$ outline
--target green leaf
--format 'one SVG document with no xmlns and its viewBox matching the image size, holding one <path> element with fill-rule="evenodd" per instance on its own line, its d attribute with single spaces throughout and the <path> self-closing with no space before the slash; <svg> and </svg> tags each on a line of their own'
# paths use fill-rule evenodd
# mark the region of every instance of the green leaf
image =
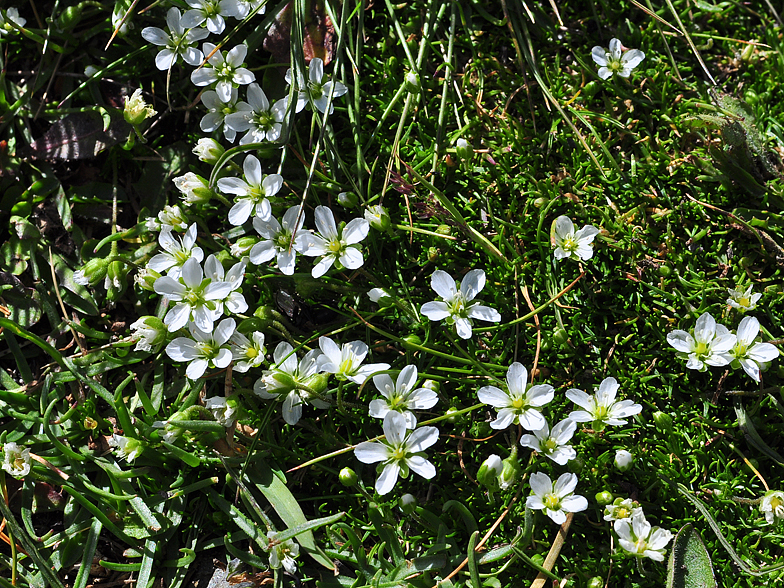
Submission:
<svg viewBox="0 0 784 588">
<path fill-rule="evenodd" d="M 690 523 L 681 528 L 676 537 L 668 560 L 667 588 L 717 588 L 716 581 L 711 560 L 700 534 Z"/>
</svg>

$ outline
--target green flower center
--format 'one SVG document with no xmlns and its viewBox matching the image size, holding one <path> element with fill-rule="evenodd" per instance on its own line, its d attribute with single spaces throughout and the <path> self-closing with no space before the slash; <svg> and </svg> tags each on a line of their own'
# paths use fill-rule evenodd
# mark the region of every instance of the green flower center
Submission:
<svg viewBox="0 0 784 588">
<path fill-rule="evenodd" d="M 549 437 L 542 445 L 543 451 L 547 453 L 552 453 L 557 449 L 558 445 L 557 441 Z"/>
<path fill-rule="evenodd" d="M 337 239 L 329 242 L 328 247 L 329 252 L 336 254 L 342 251 L 345 247 L 342 241 Z"/>
<path fill-rule="evenodd" d="M 265 112 L 256 113 L 253 118 L 253 121 L 257 127 L 264 129 L 269 129 L 273 125 L 274 119 L 272 115 L 269 111 L 263 111 Z"/>
<path fill-rule="evenodd" d="M 548 509 L 552 510 L 556 510 L 560 503 L 559 497 L 551 493 L 544 496 L 543 502 Z"/>
<path fill-rule="evenodd" d="M 391 453 L 392 460 L 396 461 L 400 461 L 405 459 L 407 452 L 405 446 L 399 446 L 395 447 Z"/>
</svg>

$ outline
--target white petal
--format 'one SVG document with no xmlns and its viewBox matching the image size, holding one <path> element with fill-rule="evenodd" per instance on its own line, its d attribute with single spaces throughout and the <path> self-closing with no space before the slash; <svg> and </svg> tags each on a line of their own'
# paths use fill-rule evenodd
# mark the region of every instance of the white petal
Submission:
<svg viewBox="0 0 784 588">
<path fill-rule="evenodd" d="M 710 343 L 716 332 L 716 323 L 714 318 L 709 313 L 705 313 L 697 319 L 694 331 L 694 338 L 697 342 L 704 343 Z"/>
<path fill-rule="evenodd" d="M 577 476 L 573 473 L 566 472 L 560 475 L 553 487 L 553 492 L 560 498 L 564 498 L 573 492 L 578 482 Z"/>
<path fill-rule="evenodd" d="M 157 27 L 146 27 L 142 30 L 141 35 L 145 40 L 158 46 L 166 46 L 169 40 L 169 36 L 161 29 Z"/>
<path fill-rule="evenodd" d="M 768 362 L 777 358 L 781 352 L 773 345 L 769 343 L 757 343 L 747 351 L 747 357 L 758 362 Z"/>
<path fill-rule="evenodd" d="M 436 469 L 434 465 L 422 456 L 411 456 L 406 463 L 410 469 L 421 476 L 426 479 L 432 479 L 436 474 Z"/>
<path fill-rule="evenodd" d="M 247 198 L 243 198 L 238 200 L 237 200 L 230 210 L 228 215 L 228 219 L 231 224 L 235 226 L 239 226 L 245 223 L 251 215 L 253 204 L 251 200 Z"/>
<path fill-rule="evenodd" d="M 759 322 L 755 317 L 747 316 L 743 318 L 738 326 L 736 335 L 737 341 L 745 345 L 749 345 L 758 335 L 760 328 Z"/>
<path fill-rule="evenodd" d="M 389 456 L 390 450 L 386 445 L 376 442 L 362 442 L 354 449 L 354 453 L 358 460 L 363 463 L 370 464 L 385 461 Z"/>
<path fill-rule="evenodd" d="M 541 429 L 544 424 L 546 424 L 546 420 L 540 412 L 534 409 L 528 409 L 519 414 L 519 422 L 522 427 L 527 430 L 533 431 Z"/>
<path fill-rule="evenodd" d="M 208 360 L 200 358 L 194 360 L 188 364 L 188 366 L 186 369 L 186 376 L 193 380 L 200 378 L 204 373 L 208 366 Z"/>
<path fill-rule="evenodd" d="M 547 474 L 540 472 L 533 472 L 529 479 L 529 483 L 534 494 L 539 497 L 543 497 L 554 489 L 551 480 Z"/>
<path fill-rule="evenodd" d="M 592 49 L 592 57 L 595 63 L 601 66 L 607 66 L 608 62 L 606 58 L 606 50 L 599 46 L 594 46 Z"/>
<path fill-rule="evenodd" d="M 693 338 L 688 332 L 681 330 L 676 330 L 667 334 L 667 342 L 673 347 L 680 352 L 689 353 L 696 347 L 696 343 Z"/>
<path fill-rule="evenodd" d="M 528 389 L 526 396 L 530 405 L 537 407 L 543 406 L 551 401 L 554 397 L 554 389 L 552 386 L 545 384 L 539 384 Z"/>
<path fill-rule="evenodd" d="M 409 436 L 406 444 L 409 451 L 416 453 L 423 451 L 437 442 L 439 434 L 437 427 L 427 426 L 414 430 Z"/>
<path fill-rule="evenodd" d="M 454 323 L 458 336 L 463 339 L 470 339 L 472 335 L 472 328 L 471 324 L 469 320 L 464 318 L 457 318 Z"/>
<path fill-rule="evenodd" d="M 609 44 L 609 51 L 612 56 L 615 60 L 620 60 L 622 51 L 622 46 L 620 40 L 616 38 L 612 38 Z"/>
<path fill-rule="evenodd" d="M 364 259 L 360 250 L 355 247 L 348 246 L 340 256 L 339 261 L 346 269 L 356 269 L 360 267 L 364 264 Z"/>
<path fill-rule="evenodd" d="M 511 395 L 514 397 L 521 396 L 525 394 L 527 383 L 528 373 L 526 368 L 520 362 L 513 362 L 510 366 L 507 372 L 506 377 L 507 384 Z"/>
<path fill-rule="evenodd" d="M 384 495 L 390 492 L 396 483 L 400 469 L 399 465 L 395 463 L 390 463 L 385 465 L 375 484 L 375 488 L 379 495 Z"/>
<path fill-rule="evenodd" d="M 302 401 L 300 397 L 295 391 L 291 391 L 287 395 L 282 408 L 282 412 L 285 422 L 291 425 L 295 425 L 301 419 L 302 411 Z"/>
<path fill-rule="evenodd" d="M 322 206 L 318 206 L 315 210 L 315 223 L 320 234 L 324 237 L 330 240 L 338 238 L 338 234 L 337 229 L 332 211 L 328 207 Z"/>
<path fill-rule="evenodd" d="M 477 393 L 480 402 L 499 408 L 500 407 L 508 407 L 511 403 L 510 397 L 500 389 L 494 386 L 487 386 L 479 389 Z"/>
<path fill-rule="evenodd" d="M 342 236 L 344 241 L 349 245 L 357 244 L 366 238 L 368 234 L 370 226 L 368 221 L 363 218 L 356 218 L 347 223 L 345 227 L 344 227 Z"/>
<path fill-rule="evenodd" d="M 484 287 L 486 282 L 485 272 L 480 269 L 468 271 L 461 282 L 460 290 L 467 302 L 473 300 Z"/>
<path fill-rule="evenodd" d="M 645 58 L 645 54 L 638 49 L 633 49 L 628 51 L 623 55 L 621 60 L 625 68 L 632 69 L 636 68 Z"/>
<path fill-rule="evenodd" d="M 574 227 L 573 223 L 569 217 L 563 215 L 558 217 L 555 221 L 554 229 L 557 241 L 566 239 L 566 238 L 574 235 Z"/>
<path fill-rule="evenodd" d="M 456 285 L 454 279 L 447 273 L 441 270 L 436 270 L 431 277 L 431 286 L 436 293 L 447 302 L 453 300 L 457 295 Z M 435 321 L 440 319 L 431 319 Z"/>
<path fill-rule="evenodd" d="M 391 410 L 384 418 L 383 428 L 386 439 L 391 445 L 396 446 L 401 444 L 406 434 L 406 427 L 405 418 L 400 414 Z"/>
<path fill-rule="evenodd" d="M 380 399 L 373 399 L 369 404 L 369 416 L 383 419 L 390 410 L 389 406 L 384 400 Z"/>
<path fill-rule="evenodd" d="M 490 307 L 478 304 L 473 304 L 468 310 L 468 317 L 490 322 L 498 322 L 502 319 L 500 313 L 496 310 Z"/>
<path fill-rule="evenodd" d="M 505 429 L 514 422 L 516 416 L 517 416 L 514 410 L 507 408 L 503 408 L 498 411 L 496 420 L 490 422 L 490 427 L 497 430 L 501 430 Z"/>
<path fill-rule="evenodd" d="M 321 259 L 312 269 L 312 278 L 318 278 L 325 274 L 332 266 L 335 260 L 335 256 L 329 255 Z"/>
<path fill-rule="evenodd" d="M 569 512 L 580 512 L 586 510 L 588 506 L 588 502 L 586 498 L 582 496 L 578 495 L 574 495 L 563 499 L 561 502 L 561 506 L 564 511 Z"/>
<path fill-rule="evenodd" d="M 408 404 L 409 408 L 417 410 L 423 410 L 431 408 L 438 402 L 438 395 L 432 390 L 425 388 L 421 388 L 416 390 L 410 395 Z"/>
<path fill-rule="evenodd" d="M 418 371 L 415 365 L 407 365 L 402 369 L 397 378 L 395 386 L 398 393 L 405 395 L 414 388 L 418 377 Z"/>
<path fill-rule="evenodd" d="M 450 316 L 450 313 L 447 304 L 441 301 L 426 302 L 421 308 L 420 312 L 432 321 L 440 321 Z"/>
</svg>

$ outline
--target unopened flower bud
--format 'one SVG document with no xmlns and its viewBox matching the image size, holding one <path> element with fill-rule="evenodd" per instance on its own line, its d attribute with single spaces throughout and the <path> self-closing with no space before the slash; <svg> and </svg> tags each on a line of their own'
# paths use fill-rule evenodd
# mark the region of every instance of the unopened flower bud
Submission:
<svg viewBox="0 0 784 588">
<path fill-rule="evenodd" d="M 491 493 L 497 491 L 500 487 L 499 478 L 503 470 L 503 463 L 498 455 L 492 454 L 481 465 L 477 474 L 477 478 L 478 482 L 487 488 Z"/>
<path fill-rule="evenodd" d="M 439 393 L 440 389 L 440 384 L 432 379 L 427 379 L 422 383 L 422 387 L 431 390 L 436 393 Z"/>
<path fill-rule="evenodd" d="M 198 203 L 208 202 L 213 197 L 213 191 L 209 189 L 207 180 L 197 175 L 192 172 L 188 172 L 183 176 L 176 177 L 173 181 L 178 190 L 181 192 L 184 203 L 189 206 Z"/>
<path fill-rule="evenodd" d="M 435 262 L 439 256 L 440 252 L 438 248 L 436 247 L 430 246 L 432 247 L 429 247 L 427 252 L 428 260 L 431 262 Z"/>
<path fill-rule="evenodd" d="M 411 334 L 403 338 L 403 343 L 404 347 L 411 348 L 417 348 L 409 346 L 421 346 L 422 342 L 421 338 L 415 334 Z"/>
<path fill-rule="evenodd" d="M 506 489 L 515 483 L 518 479 L 521 473 L 522 469 L 519 463 L 517 456 L 518 451 L 516 446 L 514 446 L 511 451 L 510 455 L 502 461 L 503 468 L 499 478 L 499 485 L 502 490 Z"/>
<path fill-rule="evenodd" d="M 225 150 L 218 142 L 211 138 L 200 138 L 197 143 L 192 152 L 202 161 L 214 165 L 224 152 Z"/>
<path fill-rule="evenodd" d="M 460 160 L 464 161 L 468 161 L 472 158 L 474 154 L 474 150 L 472 145 L 467 141 L 463 138 L 458 138 L 456 146 L 456 153 Z"/>
<path fill-rule="evenodd" d="M 337 199 L 339 204 L 348 209 L 354 208 L 358 203 L 358 198 L 356 194 L 352 192 L 339 192 Z"/>
<path fill-rule="evenodd" d="M 379 205 L 373 205 L 375 206 L 370 206 L 366 209 L 364 214 L 365 218 L 373 228 L 381 232 L 387 231 L 391 225 L 391 220 L 388 211 L 383 207 Z"/>
<path fill-rule="evenodd" d="M 327 389 L 328 383 L 328 374 L 320 373 L 321 374 L 316 374 L 306 379 L 304 383 L 307 386 L 315 392 L 319 394 L 323 392 Z"/>
<path fill-rule="evenodd" d="M 368 296 L 371 300 L 381 306 L 388 306 L 392 304 L 393 300 L 391 295 L 386 289 L 380 288 L 373 288 L 368 292 Z"/>
<path fill-rule="evenodd" d="M 451 229 L 448 225 L 444 224 L 440 224 L 436 229 L 435 232 L 440 235 L 449 236 L 451 235 Z"/>
<path fill-rule="evenodd" d="M 617 451 L 615 457 L 614 463 L 616 468 L 621 472 L 625 472 L 631 468 L 633 460 L 632 454 L 628 451 L 623 449 Z"/>
<path fill-rule="evenodd" d="M 238 258 L 242 258 L 246 256 L 252 247 L 258 242 L 257 238 L 250 236 L 246 236 L 238 239 L 235 243 L 231 245 L 230 250 L 231 255 Z"/>
<path fill-rule="evenodd" d="M 166 340 L 168 332 L 166 325 L 158 318 L 154 316 L 144 316 L 131 324 L 132 337 L 137 340 L 135 350 L 140 351 L 157 352 Z"/>
<path fill-rule="evenodd" d="M 81 269 L 73 273 L 73 281 L 80 285 L 85 286 L 89 285 L 94 286 L 106 278 L 108 267 L 110 263 L 108 259 L 100 258 L 95 258 L 88 261 Z"/>
<path fill-rule="evenodd" d="M 339 479 L 342 485 L 346 487 L 350 487 L 354 486 L 357 482 L 357 474 L 353 469 L 348 467 L 344 467 L 339 473 Z"/>
<path fill-rule="evenodd" d="M 419 77 L 416 73 L 412 72 L 408 72 L 405 77 L 405 81 L 406 89 L 411 93 L 418 93 L 420 90 L 420 81 Z"/>
<path fill-rule="evenodd" d="M 672 419 L 670 415 L 660 411 L 657 411 L 652 414 L 654 422 L 659 429 L 669 434 L 672 430 Z"/>
<path fill-rule="evenodd" d="M 596 493 L 595 498 L 597 503 L 601 506 L 605 506 L 613 502 L 614 498 L 611 492 L 605 490 L 600 492 Z"/>
<path fill-rule="evenodd" d="M 154 116 L 156 112 L 151 106 L 147 105 L 142 96 L 142 91 L 140 88 L 135 90 L 133 94 L 130 98 L 126 97 L 123 115 L 126 121 L 131 125 L 136 126 L 140 124 L 147 118 Z"/>
<path fill-rule="evenodd" d="M 417 506 L 417 498 L 408 492 L 400 497 L 399 501 L 399 505 L 402 511 L 406 514 L 412 514 Z"/>
</svg>

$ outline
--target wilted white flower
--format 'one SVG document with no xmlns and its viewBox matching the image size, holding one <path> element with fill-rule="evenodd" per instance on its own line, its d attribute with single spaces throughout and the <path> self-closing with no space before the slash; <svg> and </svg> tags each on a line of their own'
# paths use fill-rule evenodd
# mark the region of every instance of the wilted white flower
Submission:
<svg viewBox="0 0 784 588">
<path fill-rule="evenodd" d="M 485 271 L 476 269 L 466 273 L 461 282 L 459 292 L 453 278 L 446 272 L 437 269 L 431 276 L 431 287 L 444 300 L 424 303 L 420 312 L 432 321 L 438 321 L 446 319 L 446 324 L 454 324 L 458 335 L 463 339 L 469 339 L 472 335 L 472 319 L 477 319 L 489 322 L 499 322 L 501 318 L 500 314 L 494 309 L 483 305 L 474 299 L 484 287 L 486 282 Z"/>
<path fill-rule="evenodd" d="M 214 165 L 218 160 L 225 150 L 218 142 L 211 138 L 203 137 L 198 140 L 196 145 L 192 151 L 200 160 Z"/>
<path fill-rule="evenodd" d="M 573 222 L 566 216 L 563 215 L 556 218 L 552 226 L 552 240 L 555 246 L 554 257 L 559 260 L 570 256 L 575 259 L 588 260 L 593 256 L 593 250 L 592 243 L 595 237 L 601 231 L 592 225 L 586 225 L 581 229 L 576 232 Z"/>
<path fill-rule="evenodd" d="M 579 478 L 573 473 L 563 473 L 554 484 L 546 473 L 536 472 L 530 475 L 529 481 L 532 493 L 526 500 L 526 506 L 534 510 L 543 510 L 552 521 L 559 525 L 565 522 L 567 513 L 581 512 L 587 509 L 588 503 L 585 497 L 573 494 Z"/>
<path fill-rule="evenodd" d="M 232 359 L 232 353 L 227 344 L 234 332 L 236 324 L 233 318 L 226 318 L 219 323 L 214 331 L 207 332 L 198 328 L 195 323 L 190 323 L 189 328 L 192 338 L 182 337 L 177 337 L 166 346 L 166 354 L 174 361 L 189 362 L 186 372 L 187 377 L 194 380 L 200 378 L 208 367 L 223 369 L 228 366 Z"/>
<path fill-rule="evenodd" d="M 364 213 L 364 217 L 374 229 L 383 232 L 387 231 L 391 225 L 390 215 L 385 207 L 378 205 L 374 205 L 367 208 Z"/>
<path fill-rule="evenodd" d="M 337 260 L 347 269 L 357 269 L 363 265 L 364 259 L 358 244 L 367 237 L 369 230 L 369 222 L 363 218 L 357 218 L 352 220 L 341 229 L 337 228 L 333 213 L 328 207 L 318 206 L 315 210 L 315 222 L 319 234 L 305 233 L 302 237 L 301 254 L 308 256 L 321 258 L 312 270 L 312 277 L 318 278 L 325 274 Z"/>
<path fill-rule="evenodd" d="M 234 399 L 228 399 L 225 397 L 216 396 L 205 399 L 204 406 L 211 411 L 216 420 L 222 425 L 227 428 L 233 428 L 237 421 L 237 416 L 238 410 Z"/>
<path fill-rule="evenodd" d="M 249 84 L 247 92 L 248 102 L 241 101 L 236 104 L 236 111 L 225 116 L 225 124 L 238 133 L 248 131 L 239 142 L 243 145 L 253 142 L 276 141 L 280 138 L 287 107 L 287 99 L 283 98 L 270 105 L 265 93 L 256 82 Z"/>
<path fill-rule="evenodd" d="M 629 498 L 621 500 L 619 497 L 613 503 L 606 506 L 604 512 L 604 520 L 607 521 L 623 520 L 625 519 L 629 520 L 635 516 L 641 516 L 643 511 L 639 504 Z"/>
<path fill-rule="evenodd" d="M 333 100 L 346 94 L 348 90 L 346 86 L 340 82 L 327 81 L 324 75 L 322 58 L 313 58 L 309 64 L 307 84 L 300 74 L 294 89 L 298 91 L 296 107 L 296 112 L 302 111 L 308 103 L 308 97 L 312 101 L 318 111 L 324 114 L 331 96 Z M 285 75 L 286 82 L 291 85 L 293 77 L 291 68 Z M 330 115 L 335 107 L 330 103 Z"/>
<path fill-rule="evenodd" d="M 166 327 L 162 321 L 154 316 L 142 316 L 129 326 L 132 332 L 132 338 L 137 338 L 135 349 L 137 351 L 156 352 L 165 341 L 168 332 Z"/>
<path fill-rule="evenodd" d="M 383 363 L 361 365 L 368 353 L 368 346 L 360 341 L 353 341 L 339 346 L 328 337 L 319 337 L 319 346 L 322 352 L 320 370 L 326 373 L 335 374 L 338 379 L 347 379 L 359 385 L 363 384 L 368 377 L 377 372 L 389 369 L 389 364 Z"/>
<path fill-rule="evenodd" d="M 784 492 L 778 491 L 768 491 L 763 497 L 760 506 L 760 510 L 764 515 L 768 523 L 772 524 L 784 520 Z"/>
<path fill-rule="evenodd" d="M 201 25 L 206 22 L 206 27 L 209 32 L 215 34 L 220 34 L 224 31 L 225 25 L 224 17 L 233 16 L 236 10 L 234 6 L 236 0 L 186 0 L 187 4 L 191 6 L 191 10 L 186 11 L 182 18 L 182 25 L 187 28 L 193 28 Z"/>
<path fill-rule="evenodd" d="M 708 313 L 704 313 L 697 319 L 693 335 L 683 330 L 675 330 L 667 335 L 667 342 L 678 351 L 681 356 L 687 358 L 686 368 L 705 371 L 708 365 L 715 366 L 722 366 L 730 364 L 734 358 L 729 352 L 736 343 L 736 337 L 724 326 L 716 323 L 714 318 Z"/>
<path fill-rule="evenodd" d="M 438 441 L 439 432 L 437 428 L 428 426 L 408 431 L 405 417 L 398 412 L 390 411 L 384 418 L 383 425 L 385 440 L 381 442 L 362 442 L 354 450 L 355 455 L 359 461 L 369 464 L 382 462 L 381 472 L 376 481 L 375 488 L 379 495 L 385 495 L 391 491 L 399 476 L 407 478 L 410 470 L 427 479 L 434 478 L 436 470 L 432 463 L 427 460 L 423 452 Z"/>
<path fill-rule="evenodd" d="M 209 90 L 203 93 L 200 99 L 209 112 L 200 120 L 200 129 L 206 132 L 212 132 L 222 127 L 224 136 L 227 140 L 233 143 L 236 138 L 236 131 L 225 123 L 226 117 L 236 112 L 239 97 L 238 90 L 232 86 L 229 93 L 229 99 L 225 102 L 221 100 L 217 93 L 213 90 Z"/>
<path fill-rule="evenodd" d="M 31 463 L 30 450 L 13 442 L 8 442 L 3 445 L 3 458 L 2 469 L 13 477 L 21 479 L 28 475 L 31 469 Z"/>
<path fill-rule="evenodd" d="M 172 6 L 167 14 L 168 33 L 157 27 L 147 27 L 143 29 L 141 35 L 147 41 L 155 45 L 165 47 L 157 55 L 155 59 L 156 67 L 160 70 L 168 70 L 175 62 L 181 56 L 185 62 L 194 66 L 200 65 L 203 59 L 203 53 L 192 46 L 208 36 L 208 31 L 201 29 L 186 30 L 182 22 L 182 17 L 178 8 Z"/>
<path fill-rule="evenodd" d="M 779 349 L 770 343 L 756 342 L 760 327 L 759 321 L 754 317 L 746 316 L 741 321 L 737 329 L 735 345 L 730 349 L 729 353 L 733 358 L 732 367 L 740 366 L 755 382 L 760 382 L 760 372 L 767 367 L 767 363 L 779 357 Z"/>
<path fill-rule="evenodd" d="M 255 76 L 249 69 L 242 67 L 247 53 L 247 46 L 243 44 L 237 45 L 227 53 L 225 59 L 221 50 L 216 50 L 216 45 L 207 42 L 203 44 L 204 55 L 210 57 L 205 65 L 191 73 L 191 82 L 198 87 L 215 84 L 215 90 L 220 100 L 225 103 L 230 101 L 232 97 L 231 90 L 237 86 L 249 84 L 255 80 Z"/>
<path fill-rule="evenodd" d="M 163 227 L 159 236 L 159 243 L 165 252 L 157 254 L 148 261 L 147 267 L 161 274 L 165 272 L 174 279 L 180 278 L 182 265 L 189 259 L 194 258 L 200 263 L 203 259 L 203 250 L 195 245 L 197 234 L 197 226 L 194 222 L 179 241 L 174 238 L 170 227 Z"/>
<path fill-rule="evenodd" d="M 11 7 L 4 11 L 0 9 L 0 39 L 5 34 L 16 32 L 16 28 L 9 23 L 12 22 L 20 27 L 24 27 L 27 21 L 23 18 L 19 16 L 18 8 Z"/>
<path fill-rule="evenodd" d="M 117 456 L 124 459 L 129 462 L 133 462 L 143 451 L 145 447 L 141 441 L 116 434 L 113 434 L 112 437 L 107 440 L 108 445 L 117 449 Z"/>
<path fill-rule="evenodd" d="M 244 179 L 233 177 L 219 179 L 217 185 L 222 192 L 235 195 L 237 200 L 229 212 L 228 219 L 230 223 L 236 226 L 244 224 L 252 214 L 264 220 L 270 220 L 272 213 L 268 198 L 277 194 L 283 184 L 283 178 L 278 174 L 263 175 L 260 162 L 254 155 L 248 155 L 243 162 Z"/>
<path fill-rule="evenodd" d="M 126 122 L 132 125 L 139 125 L 147 118 L 154 116 L 157 112 L 149 105 L 147 105 L 142 95 L 142 90 L 138 87 L 130 97 L 126 96 L 123 115 Z"/>
<path fill-rule="evenodd" d="M 282 567 L 290 574 L 296 573 L 296 563 L 295 559 L 299 554 L 299 545 L 292 539 L 281 541 L 277 540 L 277 533 L 274 531 L 268 531 L 267 535 L 269 543 L 269 564 L 270 568 L 275 569 Z"/>
<path fill-rule="evenodd" d="M 614 463 L 615 467 L 621 472 L 625 472 L 631 468 L 633 461 L 633 457 L 631 453 L 626 450 L 622 449 L 617 451 L 615 456 Z"/>
<path fill-rule="evenodd" d="M 375 399 L 370 402 L 369 409 L 369 415 L 376 418 L 385 418 L 389 411 L 401 413 L 405 419 L 407 428 L 412 429 L 416 428 L 417 420 L 411 410 L 425 410 L 433 407 L 438 402 L 438 396 L 436 392 L 428 388 L 415 388 L 418 376 L 417 368 L 413 365 L 407 365 L 400 372 L 395 382 L 388 374 L 380 374 L 373 377 L 373 383 L 385 399 Z"/>
<path fill-rule="evenodd" d="M 652 527 L 643 514 L 639 514 L 629 519 L 617 519 L 614 523 L 614 529 L 619 538 L 619 544 L 626 552 L 636 557 L 647 557 L 655 561 L 664 561 L 666 547 L 672 538 L 672 532 L 656 527 Z"/>
<path fill-rule="evenodd" d="M 297 252 L 301 251 L 303 245 L 302 241 L 304 218 L 304 214 L 300 215 L 301 208 L 298 204 L 289 208 L 283 217 L 280 224 L 272 215 L 266 220 L 256 216 L 252 219 L 255 230 L 265 239 L 251 247 L 249 258 L 252 263 L 259 265 L 277 257 L 278 266 L 283 274 L 291 276 L 294 272 Z"/>
<path fill-rule="evenodd" d="M 212 196 L 212 190 L 209 188 L 208 181 L 192 172 L 187 172 L 185 175 L 173 178 L 173 182 L 182 195 L 185 205 L 189 206 L 193 204 L 205 202 L 209 201 Z"/>
<path fill-rule="evenodd" d="M 753 288 L 753 284 L 750 284 L 747 289 L 728 289 L 729 297 L 726 302 L 729 306 L 737 309 L 742 312 L 755 310 L 757 301 L 762 297 L 762 293 L 752 293 Z"/>
<path fill-rule="evenodd" d="M 625 418 L 641 413 L 642 405 L 634 403 L 630 400 L 615 401 L 619 385 L 614 377 L 608 377 L 602 381 L 595 395 L 589 395 L 583 391 L 576 389 L 567 390 L 566 397 L 585 410 L 571 412 L 569 418 L 576 422 L 592 422 L 592 426 L 595 431 L 602 431 L 606 425 L 620 425 L 627 424 Z"/>
<path fill-rule="evenodd" d="M 544 455 L 559 465 L 564 465 L 570 460 L 576 458 L 576 452 L 574 448 L 567 444 L 571 439 L 576 429 L 576 423 L 568 418 L 556 424 L 551 431 L 546 420 L 543 427 L 534 431 L 535 435 L 525 434 L 520 439 L 520 444 L 525 447 L 532 449 Z"/>
<path fill-rule="evenodd" d="M 258 367 L 264 362 L 265 346 L 264 348 L 265 337 L 262 332 L 255 332 L 251 335 L 252 341 L 238 331 L 233 334 L 231 339 L 232 347 L 232 356 L 235 363 L 233 369 L 238 372 L 243 373 L 247 372 L 251 367 Z"/>
<path fill-rule="evenodd" d="M 614 73 L 625 78 L 629 77 L 633 69 L 637 67 L 643 60 L 645 56 L 643 52 L 637 49 L 631 49 L 622 54 L 622 45 L 619 39 L 612 38 L 609 45 L 609 50 L 598 46 L 593 47 L 592 52 L 592 58 L 599 66 L 598 74 L 603 79 L 609 79 Z"/>
<path fill-rule="evenodd" d="M 165 227 L 169 227 L 174 231 L 185 231 L 188 227 L 188 220 L 187 216 L 178 205 L 167 205 L 158 213 L 157 217 L 150 217 L 146 219 L 146 228 L 151 231 L 156 231 L 161 230 Z"/>
<path fill-rule="evenodd" d="M 489 423 L 492 428 L 501 430 L 506 428 L 511 424 L 520 424 L 526 429 L 532 431 L 538 431 L 547 425 L 545 418 L 538 409 L 551 401 L 554 397 L 554 388 L 546 384 L 533 385 L 529 387 L 527 381 L 528 373 L 525 367 L 518 362 L 514 362 L 507 372 L 506 378 L 508 391 L 505 392 L 494 386 L 486 386 L 479 389 L 478 396 L 480 402 L 499 408 L 496 420 Z"/>
</svg>

